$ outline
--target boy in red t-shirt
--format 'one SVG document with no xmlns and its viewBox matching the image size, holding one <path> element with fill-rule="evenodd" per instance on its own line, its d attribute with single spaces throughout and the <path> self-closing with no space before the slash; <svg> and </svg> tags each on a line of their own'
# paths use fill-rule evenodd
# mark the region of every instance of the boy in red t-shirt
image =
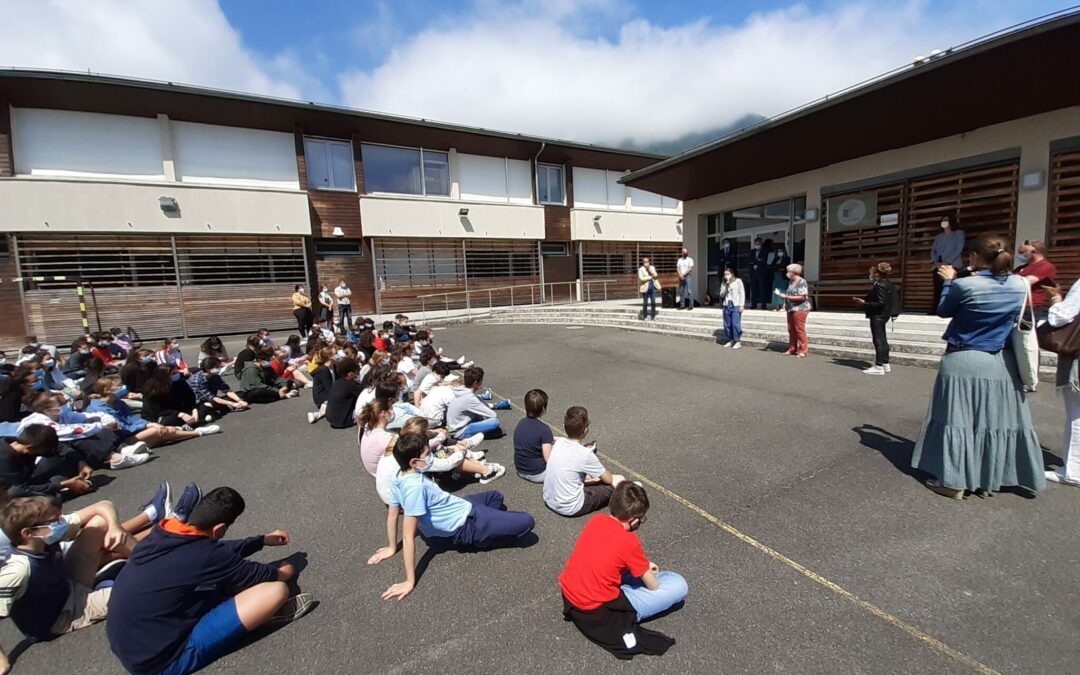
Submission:
<svg viewBox="0 0 1080 675">
<path fill-rule="evenodd" d="M 602 513 L 594 515 L 585 526 L 559 579 L 564 599 L 564 614 L 588 637 L 621 658 L 627 658 L 635 653 L 663 653 L 674 641 L 660 634 L 634 626 L 666 612 L 684 601 L 688 591 L 685 579 L 675 572 L 663 571 L 646 557 L 635 531 L 645 522 L 649 503 L 645 490 L 638 484 L 625 481 L 616 487 L 610 499 L 610 514 Z"/>
</svg>

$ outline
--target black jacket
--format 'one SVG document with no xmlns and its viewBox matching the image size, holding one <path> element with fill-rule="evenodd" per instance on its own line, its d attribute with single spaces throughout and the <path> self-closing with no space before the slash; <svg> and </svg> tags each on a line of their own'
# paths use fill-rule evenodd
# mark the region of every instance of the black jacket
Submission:
<svg viewBox="0 0 1080 675">
<path fill-rule="evenodd" d="M 638 654 L 655 655 L 662 655 L 675 643 L 674 639 L 662 633 L 647 629 L 636 623 L 637 611 L 621 591 L 617 598 L 593 610 L 587 611 L 576 608 L 563 596 L 563 612 L 565 620 L 572 621 L 585 637 L 608 651 L 618 659 L 627 660 Z M 634 637 L 634 646 L 628 648 L 623 637 L 631 633 Z"/>
<path fill-rule="evenodd" d="M 346 428 L 355 426 L 354 409 L 362 387 L 358 381 L 344 378 L 336 380 L 331 388 L 327 402 L 326 418 L 332 428 Z"/>
<path fill-rule="evenodd" d="M 316 408 L 321 407 L 323 403 L 327 402 L 332 387 L 336 379 L 332 368 L 326 364 L 322 364 L 312 373 L 313 385 L 312 394 L 314 404 Z"/>
<path fill-rule="evenodd" d="M 888 278 L 875 281 L 870 291 L 865 297 L 865 315 L 868 319 L 881 317 L 888 318 L 898 316 L 901 312 L 900 297 L 895 285 Z"/>
</svg>

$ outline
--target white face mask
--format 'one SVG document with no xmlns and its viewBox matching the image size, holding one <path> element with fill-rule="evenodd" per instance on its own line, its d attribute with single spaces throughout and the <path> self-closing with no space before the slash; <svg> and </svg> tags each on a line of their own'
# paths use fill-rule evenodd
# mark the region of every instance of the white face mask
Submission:
<svg viewBox="0 0 1080 675">
<path fill-rule="evenodd" d="M 946 229 L 950 227 L 950 222 L 947 220 L 942 220 L 940 224 L 941 229 Z"/>
<path fill-rule="evenodd" d="M 724 278 L 727 281 L 731 281 L 733 278 L 734 277 L 730 274 L 726 274 L 725 273 Z"/>
<path fill-rule="evenodd" d="M 876 280 L 875 276 L 871 274 L 870 276 L 869 274 L 869 280 L 872 282 L 876 281 Z"/>
</svg>

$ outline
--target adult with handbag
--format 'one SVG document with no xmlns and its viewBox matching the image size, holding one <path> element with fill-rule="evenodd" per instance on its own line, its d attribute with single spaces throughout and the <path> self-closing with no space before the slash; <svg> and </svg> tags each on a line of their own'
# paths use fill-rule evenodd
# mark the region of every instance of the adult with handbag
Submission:
<svg viewBox="0 0 1080 675">
<path fill-rule="evenodd" d="M 1063 394 L 1066 418 L 1062 460 L 1064 465 L 1055 470 L 1048 470 L 1045 474 L 1047 479 L 1058 483 L 1080 486 L 1080 374 L 1078 370 L 1080 343 L 1080 322 L 1077 317 L 1080 313 L 1080 280 L 1073 284 L 1063 301 L 1058 287 L 1047 288 L 1048 313 L 1046 325 L 1055 332 L 1060 339 L 1048 344 L 1058 351 L 1056 387 Z"/>
<path fill-rule="evenodd" d="M 940 317 L 952 319 L 942 338 L 948 343 L 933 389 L 929 410 L 913 452 L 911 466 L 935 476 L 925 482 L 930 491 L 955 499 L 963 499 L 966 492 L 995 492 L 1003 486 L 1021 486 L 1036 492 L 1045 489 L 1045 477 L 1040 444 L 1033 423 L 1010 340 L 1026 301 L 1028 284 L 1023 278 L 1010 274 L 1013 260 L 1006 239 L 992 234 L 982 234 L 975 241 L 969 255 L 969 265 L 976 271 L 970 276 L 958 279 L 955 267 L 945 263 L 938 268 L 944 284 L 937 312 Z"/>
<path fill-rule="evenodd" d="M 644 321 L 648 314 L 651 321 L 656 319 L 656 296 L 661 290 L 658 274 L 649 257 L 644 255 L 638 271 L 639 289 L 642 299 L 642 308 L 638 319 Z M 651 314 L 649 314 L 649 306 L 651 302 Z"/>
<path fill-rule="evenodd" d="M 886 328 L 890 319 L 900 313 L 899 295 L 895 286 L 889 279 L 892 268 L 888 262 L 880 262 L 869 268 L 869 279 L 872 283 L 871 289 L 865 298 L 853 297 L 855 303 L 864 307 L 865 315 L 870 322 L 871 334 L 875 352 L 875 364 L 861 372 L 870 375 L 883 375 L 891 371 L 890 360 L 890 347 L 888 342 Z"/>
</svg>

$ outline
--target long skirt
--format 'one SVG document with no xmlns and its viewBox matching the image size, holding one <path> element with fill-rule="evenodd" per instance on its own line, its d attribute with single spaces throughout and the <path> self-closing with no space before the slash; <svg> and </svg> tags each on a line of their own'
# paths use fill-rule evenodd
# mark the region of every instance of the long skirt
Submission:
<svg viewBox="0 0 1080 675">
<path fill-rule="evenodd" d="M 933 475 L 946 487 L 954 489 L 998 491 L 1002 486 L 1021 486 L 1037 491 L 1044 490 L 1046 484 L 1041 450 L 1011 349 L 994 354 L 971 350 L 948 353 L 942 359 L 926 418 L 911 461 L 911 466 Z"/>
</svg>

